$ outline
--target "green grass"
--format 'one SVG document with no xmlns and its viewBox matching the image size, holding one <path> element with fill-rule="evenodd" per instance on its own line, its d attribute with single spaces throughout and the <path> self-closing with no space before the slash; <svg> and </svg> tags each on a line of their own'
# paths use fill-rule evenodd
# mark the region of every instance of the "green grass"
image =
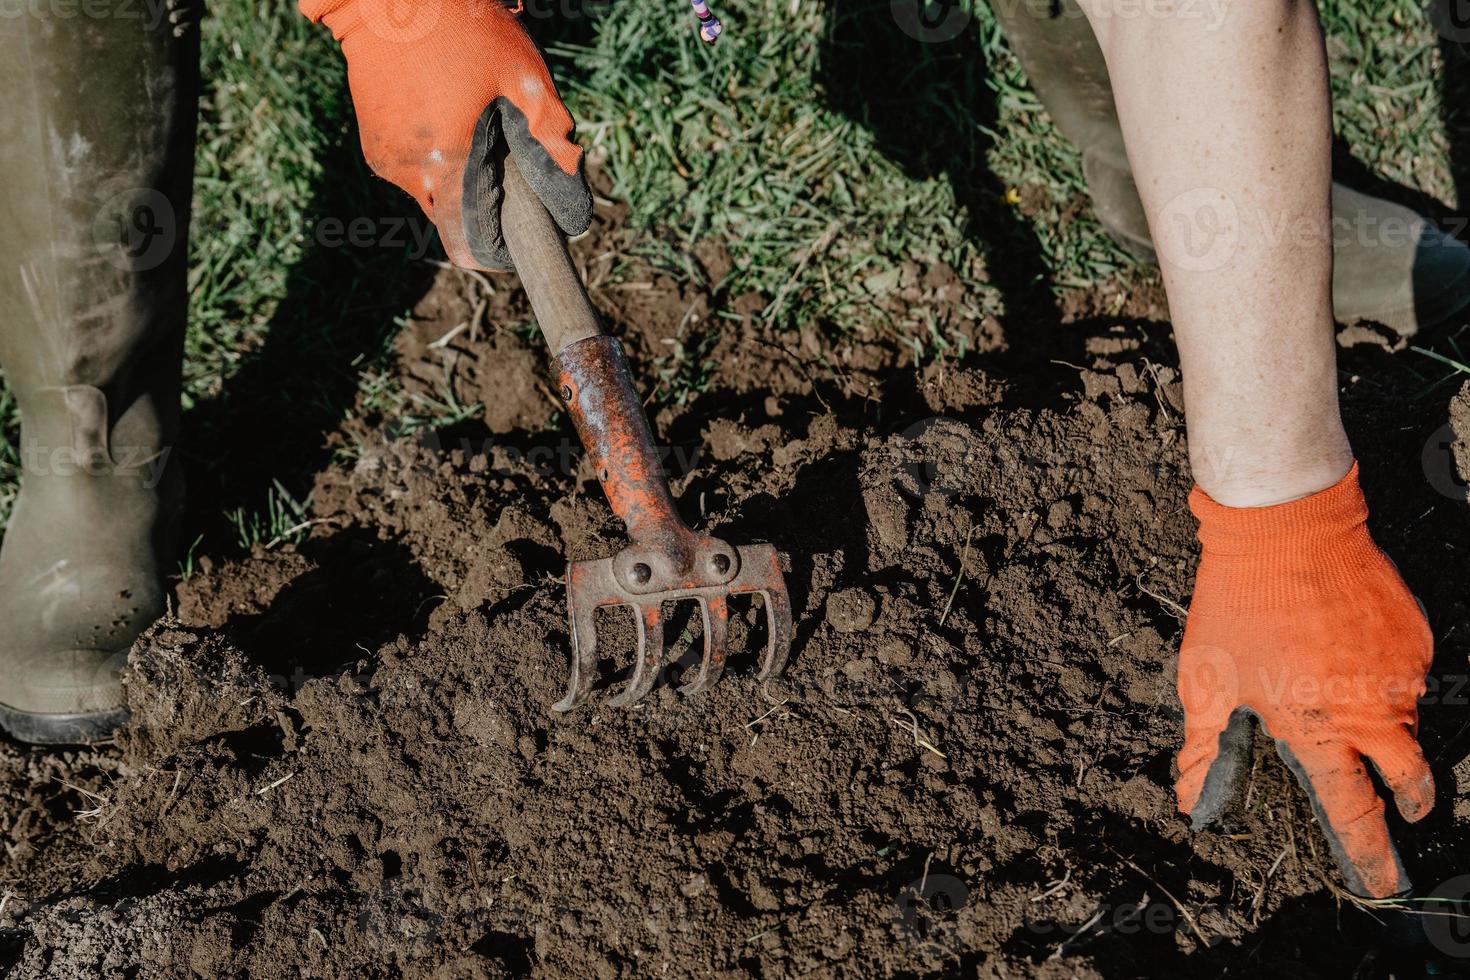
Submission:
<svg viewBox="0 0 1470 980">
<path fill-rule="evenodd" d="M 1422 5 L 1401 1 L 1383 4 L 1366 4 L 1349 0 L 1332 0 L 1321 4 L 1320 11 L 1328 43 L 1336 134 L 1369 169 L 1390 181 L 1417 188 L 1453 205 L 1455 192 L 1442 105 L 1443 58 L 1437 35 L 1428 23 Z"/>
<path fill-rule="evenodd" d="M 724 0 L 725 39 L 711 48 L 696 40 L 683 0 L 643 3 L 593 3 L 587 16 L 536 25 L 585 143 L 633 214 L 625 249 L 684 279 L 703 275 L 690 256 L 703 238 L 724 239 L 735 262 L 724 290 L 760 293 L 775 328 L 811 323 L 834 335 L 861 325 L 888 329 L 920 359 L 961 355 L 953 327 L 960 320 L 1002 313 L 1017 275 L 1056 289 L 1148 275 L 1117 250 L 1087 211 L 1076 152 L 1055 133 L 983 2 L 957 39 L 920 45 L 896 29 L 888 0 Z M 203 29 L 206 90 L 198 152 L 185 402 L 203 430 L 227 440 L 237 389 L 279 383 L 284 414 L 326 428 L 352 411 L 354 393 L 381 414 L 430 423 L 463 416 L 469 405 L 409 403 L 391 381 L 391 331 L 403 308 L 374 312 L 368 336 L 346 326 L 378 300 L 364 288 L 414 263 L 386 252 L 325 254 L 307 232 L 322 215 L 382 214 L 387 193 L 358 163 L 337 46 L 288 6 L 217 0 Z M 1442 51 L 1416 0 L 1330 0 L 1321 5 L 1330 43 L 1338 134 L 1364 169 L 1454 205 L 1455 183 L 1441 106 Z M 199 552 L 272 539 L 296 521 L 309 474 L 263 472 L 223 506 L 222 532 L 206 538 Z M 686 399 L 704 383 L 712 335 L 685 336 L 659 366 L 659 400 Z M 891 299 L 908 263 L 949 265 L 964 289 L 959 308 Z M 0 521 L 7 514 L 17 480 L 14 401 L 0 385 Z M 216 467 L 231 447 L 212 446 L 190 466 Z M 1023 252 L 1038 257 L 1034 270 L 1016 263 Z"/>
<path fill-rule="evenodd" d="M 619 5 L 601 18 L 596 37 L 587 45 L 557 44 L 551 50 L 589 149 L 604 161 L 618 197 L 630 202 L 636 222 L 664 233 L 635 239 L 635 247 L 673 271 L 688 271 L 688 253 L 703 236 L 729 241 L 735 265 L 730 292 L 758 291 L 773 300 L 768 316 L 793 320 L 814 315 L 833 323 L 868 320 L 878 276 L 909 256 L 978 275 L 983 269 L 980 246 L 963 233 L 964 222 L 943 174 L 912 180 L 878 150 L 876 135 L 832 108 L 818 77 L 829 13 L 817 4 L 792 5 L 773 1 L 726 8 L 727 34 L 713 49 L 691 39 L 687 19 L 651 16 L 639 5 Z M 973 128 L 974 120 L 960 116 L 958 125 Z"/>
<path fill-rule="evenodd" d="M 295 542 L 301 540 L 311 525 L 309 496 L 298 501 L 277 481 L 267 490 L 265 511 L 257 512 L 238 507 L 226 516 L 236 532 L 236 542 L 241 549 L 248 551 L 259 545 L 269 548 L 285 542 Z M 192 552 L 187 557 L 192 564 Z"/>
<path fill-rule="evenodd" d="M 5 383 L 0 374 L 0 523 L 7 519 L 19 487 L 19 420 L 13 393 Z"/>
<path fill-rule="evenodd" d="M 276 306 L 285 295 L 291 269 L 304 255 L 315 189 L 329 177 L 322 164 L 323 152 L 342 136 L 351 110 L 345 91 L 345 70 L 321 31 L 286 6 L 267 15 L 249 3 L 231 2 L 214 7 L 205 22 L 203 62 L 206 86 L 197 151 L 190 272 L 191 318 L 186 361 L 186 406 L 218 393 L 240 359 L 259 345 Z"/>
</svg>

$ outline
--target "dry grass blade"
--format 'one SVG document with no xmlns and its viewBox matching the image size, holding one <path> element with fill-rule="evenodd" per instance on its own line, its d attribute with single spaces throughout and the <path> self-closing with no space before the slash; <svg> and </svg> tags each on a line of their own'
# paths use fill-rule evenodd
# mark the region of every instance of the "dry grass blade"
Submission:
<svg viewBox="0 0 1470 980">
<path fill-rule="evenodd" d="M 1202 945 L 1207 948 L 1211 945 L 1192 913 L 1166 888 L 1134 861 L 1122 855 L 1112 848 L 1106 848 L 1124 863 L 1162 891 L 1189 925 L 1191 930 Z"/>
<path fill-rule="evenodd" d="M 1177 602 L 1149 588 L 1142 583 L 1147 572 L 1139 574 L 1134 582 L 1140 591 L 1153 598 L 1166 608 L 1179 622 L 1184 622 L 1187 618 L 1187 610 Z"/>
<path fill-rule="evenodd" d="M 1048 958 L 1049 963 L 1061 958 L 1068 946 L 1080 939 L 1095 925 L 1102 919 L 1106 911 L 1106 907 L 1099 907 L 1095 913 L 1074 932 L 1056 946 Z"/>
<path fill-rule="evenodd" d="M 1269 881 L 1278 869 L 1292 848 L 1290 841 L 1282 850 L 1264 875 L 1253 899 L 1251 910 L 1252 923 L 1257 922 L 1260 908 L 1264 898 Z"/>
<path fill-rule="evenodd" d="M 763 724 L 766 719 L 770 717 L 778 711 L 786 704 L 788 699 L 783 699 L 777 702 L 763 714 L 744 725 L 743 728 L 748 731 L 752 730 L 755 726 Z M 761 733 L 760 731 L 755 731 L 750 742 L 751 747 L 755 745 Z"/>
<path fill-rule="evenodd" d="M 270 790 L 283 784 L 294 777 L 297 773 L 293 772 L 279 778 L 263 787 L 255 791 L 257 795 L 263 795 Z"/>
<path fill-rule="evenodd" d="M 1031 903 L 1038 903 L 1060 892 L 1068 885 L 1072 873 L 1072 869 L 1068 868 L 1061 879 L 1051 882 L 1046 889 L 1040 894 L 1030 899 Z"/>
<path fill-rule="evenodd" d="M 948 759 L 945 754 L 921 735 L 917 718 L 911 711 L 904 709 L 900 712 L 910 720 L 906 723 L 900 719 L 892 716 L 888 716 L 890 721 L 900 728 L 911 731 L 915 746 L 928 751 L 941 758 Z"/>
<path fill-rule="evenodd" d="M 958 573 L 944 608 L 938 621 L 938 626 L 943 627 L 949 615 L 963 580 L 966 565 L 970 552 L 973 537 L 976 527 L 972 524 L 966 537 L 965 544 L 960 558 Z"/>
<path fill-rule="evenodd" d="M 85 801 L 91 804 L 90 808 L 74 811 L 75 815 L 81 819 L 96 819 L 101 817 L 112 804 L 112 800 L 104 795 L 84 788 L 63 780 L 61 784 L 83 797 Z"/>
</svg>

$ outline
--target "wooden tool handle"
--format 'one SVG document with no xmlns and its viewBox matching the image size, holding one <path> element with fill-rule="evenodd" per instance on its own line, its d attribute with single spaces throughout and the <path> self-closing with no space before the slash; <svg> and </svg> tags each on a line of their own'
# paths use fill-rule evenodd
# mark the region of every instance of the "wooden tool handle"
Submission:
<svg viewBox="0 0 1470 980">
<path fill-rule="evenodd" d="M 512 158 L 508 154 L 504 161 L 502 220 L 503 232 L 519 277 L 529 297 L 536 318 L 553 356 L 578 341 L 603 334 L 599 317 L 588 297 L 582 280 L 569 252 L 565 237 L 537 196 L 527 183 Z"/>
</svg>

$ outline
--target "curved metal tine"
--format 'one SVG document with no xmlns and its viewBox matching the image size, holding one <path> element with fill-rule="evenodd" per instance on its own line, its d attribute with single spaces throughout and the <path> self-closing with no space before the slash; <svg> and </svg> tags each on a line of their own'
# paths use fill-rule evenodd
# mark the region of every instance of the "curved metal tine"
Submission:
<svg viewBox="0 0 1470 980">
<path fill-rule="evenodd" d="M 560 713 L 569 712 L 584 702 L 594 682 L 596 672 L 597 650 L 595 624 L 595 605 L 588 602 L 578 604 L 573 591 L 569 584 L 567 597 L 568 615 L 571 633 L 571 654 L 570 675 L 567 693 L 563 699 L 552 706 L 551 710 Z"/>
<path fill-rule="evenodd" d="M 613 707 L 625 707 L 642 699 L 653 687 L 657 681 L 664 657 L 663 617 L 660 599 L 655 595 L 648 603 L 634 607 L 637 638 L 637 647 L 633 676 L 623 691 L 608 702 Z"/>
<path fill-rule="evenodd" d="M 764 681 L 779 674 L 785 666 L 789 656 L 792 639 L 792 616 L 789 597 L 784 588 L 772 588 L 760 592 L 767 611 L 768 643 L 762 666 L 756 679 Z"/>
<path fill-rule="evenodd" d="M 716 683 L 724 672 L 728 653 L 727 638 L 729 618 L 727 595 L 718 595 L 698 600 L 703 618 L 704 646 L 699 672 L 693 681 L 681 686 L 680 693 L 687 696 L 702 692 Z"/>
</svg>

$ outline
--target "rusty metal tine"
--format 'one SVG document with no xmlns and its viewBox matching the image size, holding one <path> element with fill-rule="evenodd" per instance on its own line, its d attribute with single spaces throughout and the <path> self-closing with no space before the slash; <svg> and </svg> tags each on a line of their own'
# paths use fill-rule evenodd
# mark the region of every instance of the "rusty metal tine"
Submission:
<svg viewBox="0 0 1470 980">
<path fill-rule="evenodd" d="M 642 699 L 653 687 L 657 681 L 665 653 L 663 631 L 662 603 L 658 596 L 652 596 L 650 601 L 635 607 L 635 621 L 637 625 L 637 645 L 635 665 L 632 677 L 623 691 L 608 702 L 613 707 L 625 707 Z"/>
<path fill-rule="evenodd" d="M 693 681 L 681 686 L 680 693 L 687 696 L 699 693 L 709 688 L 719 680 L 724 671 L 727 659 L 727 635 L 729 618 L 728 607 L 728 596 L 716 595 L 700 601 L 704 631 L 704 649 L 698 674 Z"/>
<path fill-rule="evenodd" d="M 764 681 L 779 674 L 784 667 L 788 658 L 792 641 L 792 617 L 789 597 L 784 588 L 762 590 L 760 594 L 766 607 L 769 637 L 763 664 L 757 679 Z"/>
<path fill-rule="evenodd" d="M 572 591 L 568 589 L 568 608 L 571 638 L 571 669 L 567 692 L 564 698 L 552 706 L 553 711 L 563 713 L 571 711 L 583 702 L 590 691 L 596 674 L 597 648 L 595 626 L 595 605 L 589 603 L 577 604 Z"/>
<path fill-rule="evenodd" d="M 776 550 L 770 543 L 737 548 L 717 537 L 694 531 L 681 519 L 621 343 L 605 334 L 559 229 L 511 159 L 504 158 L 502 223 L 508 247 L 558 370 L 558 389 L 612 509 L 627 529 L 630 544 L 612 557 L 568 566 L 567 589 L 572 642 L 571 675 L 567 694 L 552 710 L 569 712 L 586 698 L 595 679 L 597 644 L 593 612 L 600 605 L 633 606 L 639 639 L 631 679 L 608 704 L 619 708 L 639 701 L 656 685 L 665 655 L 661 601 L 694 598 L 700 601 L 705 627 L 705 648 L 697 676 L 680 689 L 687 694 L 703 690 L 720 678 L 727 660 L 728 595 L 760 592 L 768 610 L 770 639 L 760 677 L 764 680 L 783 668 L 791 643 L 791 611 Z"/>
</svg>

